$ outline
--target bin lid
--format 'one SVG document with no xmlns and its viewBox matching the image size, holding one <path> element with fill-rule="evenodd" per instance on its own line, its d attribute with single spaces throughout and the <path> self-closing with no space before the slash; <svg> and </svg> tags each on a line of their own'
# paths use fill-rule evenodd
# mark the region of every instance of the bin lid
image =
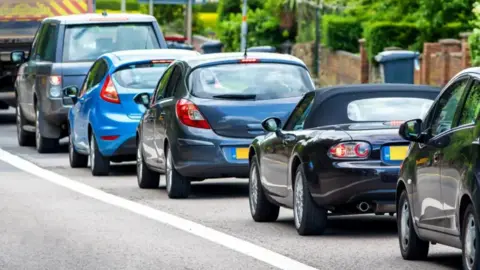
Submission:
<svg viewBox="0 0 480 270">
<path fill-rule="evenodd" d="M 201 48 L 208 47 L 214 47 L 218 46 L 221 47 L 224 45 L 220 42 L 222 41 L 214 40 L 211 40 L 207 41 L 201 45 Z"/>
<path fill-rule="evenodd" d="M 403 50 L 400 50 L 396 51 L 385 51 L 380 53 L 375 56 L 375 60 L 380 63 L 385 62 L 397 60 L 406 59 L 415 59 L 419 57 L 420 53 L 412 51 Z"/>
<path fill-rule="evenodd" d="M 276 48 L 272 46 L 257 46 L 253 47 L 247 48 L 247 51 L 250 52 L 276 52 Z"/>
</svg>

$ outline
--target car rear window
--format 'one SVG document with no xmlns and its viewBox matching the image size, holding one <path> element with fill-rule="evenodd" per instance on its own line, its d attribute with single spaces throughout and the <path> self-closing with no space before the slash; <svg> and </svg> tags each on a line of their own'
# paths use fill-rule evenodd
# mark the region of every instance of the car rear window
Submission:
<svg viewBox="0 0 480 270">
<path fill-rule="evenodd" d="M 149 49 L 160 48 L 152 23 L 136 23 L 108 24 L 104 23 L 102 24 L 73 25 L 66 28 L 64 40 L 63 57 L 63 62 L 89 61 L 93 61 L 103 54 L 115 51 L 143 49 Z"/>
<path fill-rule="evenodd" d="M 113 74 L 113 78 L 116 84 L 126 89 L 123 91 L 128 91 L 128 89 L 134 90 L 135 89 L 154 89 L 162 75 L 168 66 L 168 63 L 142 63 L 125 66 L 118 70 Z"/>
<path fill-rule="evenodd" d="M 380 121 L 403 120 L 417 119 L 418 118 L 423 119 L 433 102 L 433 100 L 420 98 L 392 97 L 380 97 L 378 98 L 371 98 L 355 100 L 350 102 L 347 107 L 347 114 L 349 119 L 353 121 Z"/>
<path fill-rule="evenodd" d="M 192 95 L 202 98 L 206 98 L 253 99 L 260 100 L 284 98 L 300 96 L 309 91 L 314 90 L 314 85 L 309 74 L 305 68 L 296 65 L 276 63 L 256 63 L 240 64 L 223 64 L 195 69 L 189 77 L 189 84 Z"/>
</svg>

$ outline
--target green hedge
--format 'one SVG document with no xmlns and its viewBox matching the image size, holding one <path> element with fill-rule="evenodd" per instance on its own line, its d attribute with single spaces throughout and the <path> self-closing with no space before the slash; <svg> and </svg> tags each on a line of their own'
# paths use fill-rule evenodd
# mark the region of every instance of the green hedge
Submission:
<svg viewBox="0 0 480 270">
<path fill-rule="evenodd" d="M 363 29 L 360 21 L 353 17 L 347 17 L 335 15 L 326 15 L 322 17 L 322 31 L 323 39 L 322 37 L 323 44 L 330 48 L 334 50 L 343 50 L 356 53 L 359 49 L 358 40 L 361 38 Z"/>
<path fill-rule="evenodd" d="M 97 0 L 96 3 L 96 9 L 99 10 L 121 10 L 121 1 L 119 0 Z M 140 6 L 136 0 L 127 0 L 126 3 L 126 7 L 127 11 L 132 10 L 139 10 Z"/>
<path fill-rule="evenodd" d="M 219 3 L 213 2 L 208 2 L 204 4 L 199 4 L 199 12 L 208 13 L 212 13 L 217 12 L 218 4 Z"/>
<path fill-rule="evenodd" d="M 366 24 L 364 30 L 364 36 L 367 42 L 367 48 L 368 56 L 373 60 L 376 55 L 384 50 L 385 47 L 390 47 L 395 46 L 403 49 L 422 50 L 418 46 L 419 42 L 418 42 L 421 32 L 414 23 L 390 22 L 375 22 L 377 23 Z"/>
</svg>

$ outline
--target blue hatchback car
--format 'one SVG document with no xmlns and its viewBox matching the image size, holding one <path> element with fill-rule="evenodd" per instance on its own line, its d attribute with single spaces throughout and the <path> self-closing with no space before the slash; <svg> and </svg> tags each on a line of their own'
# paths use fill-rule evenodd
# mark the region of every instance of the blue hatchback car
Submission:
<svg viewBox="0 0 480 270">
<path fill-rule="evenodd" d="M 199 53 L 194 51 L 169 49 L 160 49 L 156 50 L 141 50 L 121 51 L 105 54 L 98 58 L 92 66 L 87 75 L 81 89 L 71 86 L 63 89 L 64 98 L 71 98 L 74 104 L 69 113 L 69 156 L 71 168 L 87 167 L 89 155 L 92 174 L 96 176 L 108 175 L 110 170 L 110 162 L 135 161 L 136 145 L 136 129 L 146 108 L 134 101 L 138 93 L 152 92 L 169 64 L 175 60 L 186 56 L 199 55 Z"/>
</svg>

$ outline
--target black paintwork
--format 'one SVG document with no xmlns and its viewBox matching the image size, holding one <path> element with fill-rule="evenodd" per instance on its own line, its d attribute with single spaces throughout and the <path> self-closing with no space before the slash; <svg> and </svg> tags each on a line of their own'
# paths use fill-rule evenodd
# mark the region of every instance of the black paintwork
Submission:
<svg viewBox="0 0 480 270">
<path fill-rule="evenodd" d="M 310 194 L 316 203 L 338 214 L 360 212 L 356 208 L 357 204 L 364 201 L 378 207 L 387 205 L 394 208 L 396 180 L 398 176 L 399 165 L 386 164 L 380 158 L 380 147 L 387 145 L 408 145 L 408 142 L 398 135 L 398 126 L 390 126 L 384 122 L 354 122 L 349 120 L 346 114 L 345 101 L 376 97 L 418 97 L 434 100 L 440 92 L 438 88 L 425 86 L 386 84 L 368 85 L 337 86 L 309 92 L 299 103 L 282 129 L 256 138 L 250 146 L 250 158 L 255 155 L 259 165 L 261 182 L 268 198 L 277 205 L 293 208 L 293 183 L 297 166 L 303 166 L 309 185 Z M 369 158 L 364 160 L 333 160 L 326 154 L 331 146 L 344 141 L 364 141 L 370 143 L 372 150 Z M 295 112 L 313 101 L 311 109 L 305 118 L 303 128 L 293 131 L 293 124 L 296 119 Z M 383 212 L 380 207 L 372 211 Z"/>
<path fill-rule="evenodd" d="M 415 230 L 421 239 L 428 241 L 441 243 L 453 247 L 461 248 L 461 231 L 464 215 L 464 211 L 468 204 L 472 204 L 478 218 L 478 210 L 480 206 L 478 185 L 479 183 L 480 123 L 477 115 L 472 115 L 473 123 L 460 123 L 459 118 L 467 104 L 472 101 L 478 107 L 478 99 L 470 99 L 470 94 L 480 91 L 479 87 L 472 87 L 480 82 L 480 69 L 472 68 L 461 72 L 450 81 L 441 92 L 424 121 L 419 121 L 418 129 L 421 133 L 417 136 L 405 136 L 405 138 L 412 140 L 411 149 L 403 164 L 397 186 L 397 200 L 403 190 L 407 190 L 411 213 Z M 432 134 L 432 123 L 441 103 L 460 80 L 469 80 L 460 100 L 457 105 L 451 127 L 437 134 Z M 405 124 L 401 129 L 406 129 Z"/>
</svg>

